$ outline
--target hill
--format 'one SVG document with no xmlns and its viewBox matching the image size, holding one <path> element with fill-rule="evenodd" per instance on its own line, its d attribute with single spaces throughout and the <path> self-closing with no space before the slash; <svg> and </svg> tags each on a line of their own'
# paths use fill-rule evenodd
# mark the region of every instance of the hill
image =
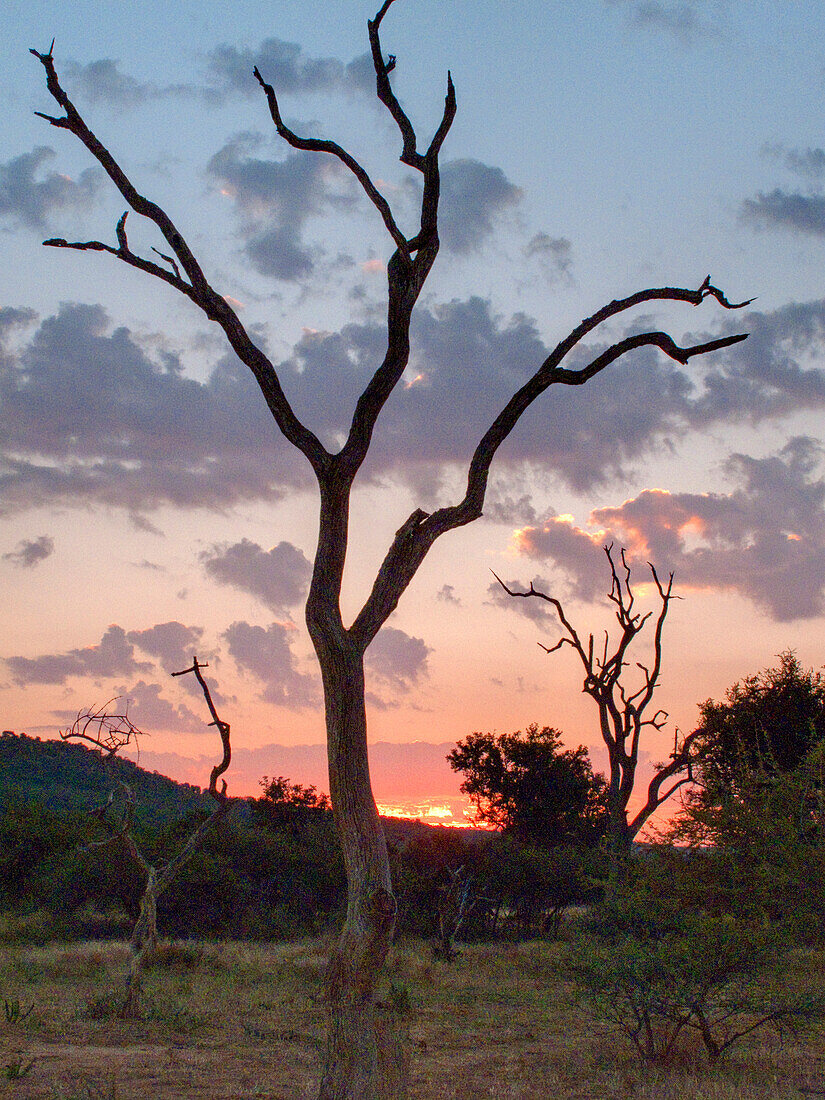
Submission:
<svg viewBox="0 0 825 1100">
<path fill-rule="evenodd" d="M 10 799 L 48 807 L 54 811 L 88 810 L 100 805 L 116 779 L 127 783 L 136 795 L 136 818 L 140 823 L 159 828 L 168 826 L 193 810 L 213 808 L 212 799 L 196 785 L 176 782 L 156 772 L 149 772 L 129 760 L 115 758 L 105 761 L 100 752 L 82 745 L 56 740 L 41 740 L 36 737 L 5 731 L 0 736 L 0 798 L 5 805 Z"/>
</svg>

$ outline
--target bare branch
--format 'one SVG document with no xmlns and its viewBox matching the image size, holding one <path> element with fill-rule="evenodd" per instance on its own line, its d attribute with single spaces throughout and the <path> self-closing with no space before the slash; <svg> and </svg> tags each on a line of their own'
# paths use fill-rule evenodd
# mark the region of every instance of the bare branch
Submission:
<svg viewBox="0 0 825 1100">
<path fill-rule="evenodd" d="M 114 756 L 123 748 L 136 742 L 145 734 L 128 718 L 128 703 L 121 714 L 109 711 L 108 707 L 119 699 L 115 697 L 98 709 L 86 708 L 80 711 L 71 727 L 58 733 L 62 741 L 81 740 L 104 752 L 107 759 Z"/>
<path fill-rule="evenodd" d="M 189 279 L 189 283 L 150 261 L 137 256 L 129 250 L 125 235 L 125 220 L 121 217 L 117 232 L 119 247 L 115 249 L 98 241 L 69 242 L 60 237 L 43 242 L 48 246 L 107 252 L 130 265 L 165 281 L 194 301 L 207 317 L 221 326 L 237 355 L 252 371 L 270 410 L 285 438 L 304 454 L 317 472 L 327 468 L 330 456 L 315 435 L 298 420 L 284 393 L 272 363 L 251 338 L 228 302 L 210 286 L 193 253 L 170 217 L 156 204 L 140 194 L 114 157 L 89 128 L 60 84 L 51 52 L 44 54 L 32 49 L 31 53 L 40 60 L 46 72 L 48 91 L 65 112 L 65 116 L 57 118 L 39 113 L 51 125 L 68 130 L 81 140 L 110 177 L 133 211 L 153 222 L 171 247 L 172 253 Z"/>
<path fill-rule="evenodd" d="M 269 107 L 270 113 L 278 134 L 294 148 L 305 151 L 328 153 L 336 157 L 349 168 L 361 185 L 370 200 L 382 216 L 384 223 L 400 254 L 407 264 L 411 263 L 409 243 L 397 225 L 388 202 L 375 186 L 365 170 L 354 157 L 334 141 L 301 137 L 294 133 L 283 121 L 273 86 L 266 82 L 256 65 L 254 74 L 265 93 Z"/>
<path fill-rule="evenodd" d="M 213 720 L 210 724 L 217 728 L 221 738 L 223 750 L 222 760 L 213 767 L 210 775 L 209 794 L 220 803 L 225 804 L 228 800 L 226 793 L 226 782 L 222 780 L 222 789 L 218 792 L 217 781 L 227 770 L 231 762 L 230 725 L 219 717 L 213 701 L 209 687 L 201 672 L 202 668 L 208 667 L 208 663 L 201 663 L 194 655 L 192 666 L 181 671 L 172 673 L 173 678 L 193 673 L 198 681 Z"/>
<path fill-rule="evenodd" d="M 653 613 L 633 612 L 635 598 L 625 549 L 620 550 L 621 573 L 613 556 L 613 545 L 603 546 L 610 568 L 611 586 L 606 596 L 616 609 L 616 617 L 622 629 L 621 637 L 611 653 L 606 631 L 601 659 L 594 662 L 594 639 L 591 633 L 586 654 L 577 633 L 566 617 L 560 601 L 536 589 L 531 582 L 529 591 L 518 591 L 510 588 L 494 573 L 502 588 L 511 596 L 523 598 L 538 597 L 554 605 L 568 635 L 551 647 L 539 644 L 546 653 L 556 652 L 566 642 L 577 650 L 586 672 L 583 690 L 593 698 L 599 709 L 600 732 L 607 748 L 610 765 L 609 799 L 611 851 L 617 860 L 654 811 L 680 787 L 693 780 L 691 750 L 694 733 L 679 744 L 677 732 L 669 765 L 658 765 L 649 785 L 646 803 L 630 822 L 627 817 L 627 808 L 633 793 L 642 730 L 647 727 L 661 732 L 669 718 L 667 712 L 661 708 L 648 718 L 644 717 L 659 681 L 662 656 L 662 631 L 672 594 L 673 573 L 663 586 L 653 565 L 648 563 L 662 604 L 654 634 L 654 659 L 652 667 L 636 662 L 644 677 L 643 685 L 635 691 L 628 691 L 620 677 L 627 666 L 626 653 Z M 676 781 L 664 792 L 663 784 L 676 777 Z"/>
<path fill-rule="evenodd" d="M 428 168 L 427 161 L 434 162 L 446 137 L 456 113 L 455 91 L 449 72 L 447 78 L 447 90 L 443 117 L 425 156 L 417 152 L 417 139 L 411 121 L 400 105 L 391 87 L 388 75 L 395 67 L 396 59 L 393 54 L 391 64 L 384 62 L 380 40 L 380 25 L 393 0 L 386 0 L 373 20 L 368 20 L 368 29 L 373 63 L 376 74 L 378 98 L 384 103 L 397 124 L 403 140 L 403 150 L 400 158 L 401 162 L 426 174 Z"/>
</svg>

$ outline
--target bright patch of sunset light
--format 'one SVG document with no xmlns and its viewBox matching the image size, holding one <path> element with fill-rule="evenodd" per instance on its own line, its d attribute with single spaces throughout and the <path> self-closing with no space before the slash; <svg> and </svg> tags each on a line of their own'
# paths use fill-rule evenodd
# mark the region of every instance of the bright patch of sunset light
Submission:
<svg viewBox="0 0 825 1100">
<path fill-rule="evenodd" d="M 784 532 L 786 539 L 789 541 L 801 542 L 803 537 L 793 532 Z"/>
<path fill-rule="evenodd" d="M 386 270 L 386 265 L 381 259 L 373 258 L 363 262 L 361 265 L 361 270 L 368 274 L 383 274 Z"/>
<path fill-rule="evenodd" d="M 425 375 L 419 372 L 416 376 L 411 379 L 407 380 L 404 384 L 406 389 L 410 389 L 417 384 L 425 381 Z"/>
<path fill-rule="evenodd" d="M 380 816 L 409 820 L 418 820 L 432 824 L 467 827 L 470 823 L 467 812 L 461 813 L 459 806 L 451 806 L 447 801 L 432 802 L 426 801 L 380 802 L 376 803 Z M 462 799 L 461 806 L 466 806 Z"/>
</svg>

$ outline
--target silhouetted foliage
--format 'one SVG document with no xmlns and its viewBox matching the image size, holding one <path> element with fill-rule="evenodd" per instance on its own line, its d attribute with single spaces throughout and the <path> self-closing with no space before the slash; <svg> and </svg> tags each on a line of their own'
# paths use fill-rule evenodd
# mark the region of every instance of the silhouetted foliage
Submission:
<svg viewBox="0 0 825 1100">
<path fill-rule="evenodd" d="M 725 793 L 741 797 L 750 796 L 753 775 L 771 776 L 791 772 L 799 766 L 816 743 L 825 739 L 825 677 L 812 669 L 804 670 L 794 652 L 787 651 L 779 655 L 780 663 L 734 684 L 720 703 L 709 699 L 700 706 L 702 718 L 695 743 L 700 759 L 698 778 L 702 786 L 717 795 Z"/>
<path fill-rule="evenodd" d="M 264 795 L 253 803 L 255 816 L 258 823 L 267 828 L 289 827 L 294 833 L 300 832 L 310 821 L 318 821 L 326 815 L 331 818 L 331 805 L 328 795 L 319 793 L 314 785 L 304 786 L 281 776 L 271 779 L 265 776 L 260 782 Z"/>
<path fill-rule="evenodd" d="M 523 732 L 500 734 L 474 732 L 458 744 L 447 756 L 452 768 L 467 775 L 460 789 L 471 798 L 477 823 L 494 826 L 520 840 L 545 849 L 562 844 L 593 845 L 602 836 L 606 825 L 606 783 L 603 775 L 593 772 L 587 748 L 563 749 L 560 732 L 549 727 L 540 728 L 534 723 Z"/>
</svg>

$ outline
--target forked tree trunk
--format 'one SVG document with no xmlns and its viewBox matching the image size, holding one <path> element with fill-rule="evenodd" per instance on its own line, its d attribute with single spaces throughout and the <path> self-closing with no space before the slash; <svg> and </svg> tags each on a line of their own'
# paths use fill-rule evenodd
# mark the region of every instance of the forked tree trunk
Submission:
<svg viewBox="0 0 825 1100">
<path fill-rule="evenodd" d="M 341 633 L 334 648 L 324 645 L 318 648 L 324 684 L 329 751 L 330 788 L 336 824 L 347 873 L 348 901 L 346 921 L 327 968 L 326 986 L 329 1026 L 326 1060 L 319 1100 L 404 1100 L 407 1094 L 409 1054 L 404 1018 L 388 1006 L 377 1003 L 378 985 L 392 940 L 396 911 L 385 836 L 371 789 L 368 765 L 363 654 Z"/>
</svg>

